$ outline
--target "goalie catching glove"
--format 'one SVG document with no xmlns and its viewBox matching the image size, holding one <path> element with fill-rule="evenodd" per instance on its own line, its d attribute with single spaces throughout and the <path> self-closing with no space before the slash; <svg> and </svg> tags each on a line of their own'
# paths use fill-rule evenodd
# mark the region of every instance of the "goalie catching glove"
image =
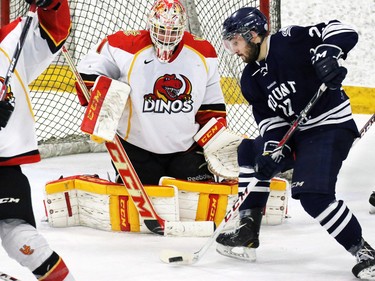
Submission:
<svg viewBox="0 0 375 281">
<path fill-rule="evenodd" d="M 194 137 L 194 140 L 204 149 L 204 155 L 210 171 L 216 175 L 228 179 L 234 179 L 238 178 L 239 168 L 237 160 L 237 148 L 242 141 L 243 137 L 227 129 L 224 124 L 225 122 L 223 118 L 213 118 L 208 122 L 206 123 Z"/>
<path fill-rule="evenodd" d="M 96 80 L 94 85 L 91 90 L 91 95 L 89 103 L 85 112 L 81 127 L 82 131 L 91 135 L 91 139 L 97 142 L 109 141 L 113 141 L 116 134 L 117 128 L 131 90 L 130 86 L 128 84 L 115 80 L 109 78 L 105 76 L 99 76 Z"/>
</svg>

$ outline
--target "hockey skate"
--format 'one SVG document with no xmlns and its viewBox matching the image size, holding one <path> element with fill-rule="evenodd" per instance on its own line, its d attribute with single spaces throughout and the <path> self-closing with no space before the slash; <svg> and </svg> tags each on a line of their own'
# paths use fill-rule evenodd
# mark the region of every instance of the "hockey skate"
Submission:
<svg viewBox="0 0 375 281">
<path fill-rule="evenodd" d="M 222 255 L 242 260 L 253 262 L 256 260 L 256 254 L 255 249 L 259 247 L 259 232 L 262 216 L 262 208 L 255 208 L 257 209 L 246 210 L 247 214 L 239 220 L 239 224 L 232 232 L 222 233 L 217 237 L 216 241 L 218 244 L 216 249 L 218 253 L 222 254 Z"/>
<path fill-rule="evenodd" d="M 359 249 L 355 255 L 357 259 L 357 264 L 353 267 L 352 272 L 357 278 L 365 280 L 375 280 L 375 250 L 365 241 L 363 241 L 363 246 Z"/>
</svg>

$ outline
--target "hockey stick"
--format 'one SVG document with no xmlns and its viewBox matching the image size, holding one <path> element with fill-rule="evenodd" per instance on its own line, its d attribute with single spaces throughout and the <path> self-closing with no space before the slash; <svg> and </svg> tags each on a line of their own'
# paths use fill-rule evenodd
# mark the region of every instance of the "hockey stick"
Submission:
<svg viewBox="0 0 375 281">
<path fill-rule="evenodd" d="M 364 134 L 368 131 L 375 121 L 375 113 L 374 113 L 362 128 L 359 133 L 360 134 L 360 138 L 362 138 Z"/>
<path fill-rule="evenodd" d="M 199 261 L 219 235 L 222 231 L 227 223 L 234 217 L 234 214 L 245 200 L 250 192 L 249 191 L 258 183 L 258 179 L 254 178 L 253 179 L 246 188 L 243 194 L 239 196 L 231 208 L 227 213 L 223 220 L 211 236 L 201 248 L 197 251 L 193 253 L 184 253 L 171 250 L 163 250 L 160 255 L 161 260 L 166 263 L 189 264 L 193 264 Z M 278 144 L 276 148 L 272 153 L 280 153 L 287 142 L 295 132 L 300 125 L 306 120 L 308 114 L 327 88 L 325 84 L 322 84 L 318 90 L 291 126 L 282 139 Z"/>
<path fill-rule="evenodd" d="M 32 3 L 28 12 L 24 27 L 23 28 L 20 37 L 13 55 L 2 86 L 1 88 L 0 95 L 0 100 L 4 100 L 6 97 L 6 92 L 11 80 L 12 76 L 14 72 L 21 53 L 23 46 L 29 30 L 32 22 L 33 16 L 36 10 L 36 4 Z"/>
<path fill-rule="evenodd" d="M 21 280 L 11 276 L 5 273 L 1 272 L 0 273 L 0 280 L 9 281 L 21 281 Z"/>
<path fill-rule="evenodd" d="M 118 172 L 129 194 L 139 213 L 144 220 L 145 225 L 151 232 L 162 235 L 174 235 L 178 236 L 187 235 L 209 235 L 213 232 L 214 224 L 212 221 L 208 222 L 175 222 L 167 221 L 158 216 L 148 195 L 123 147 L 119 138 L 116 134 L 113 142 L 105 142 L 105 145 Z M 82 78 L 75 65 L 73 60 L 65 46 L 62 46 L 62 50 L 63 54 L 75 76 L 87 100 L 90 100 L 90 94 Z"/>
<path fill-rule="evenodd" d="M 354 146 L 365 134 L 370 128 L 373 124 L 375 121 L 375 114 L 373 114 L 370 118 L 365 124 L 359 132 L 359 134 L 360 136 L 354 141 L 352 146 Z"/>
</svg>

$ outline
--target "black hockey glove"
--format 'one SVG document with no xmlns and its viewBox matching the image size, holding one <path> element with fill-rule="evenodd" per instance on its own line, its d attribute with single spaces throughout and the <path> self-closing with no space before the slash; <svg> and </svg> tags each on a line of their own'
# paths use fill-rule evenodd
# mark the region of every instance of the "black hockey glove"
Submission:
<svg viewBox="0 0 375 281">
<path fill-rule="evenodd" d="M 289 146 L 285 145 L 281 151 L 276 152 L 272 154 L 271 153 L 277 146 L 278 142 L 274 141 L 268 141 L 265 145 L 264 153 L 255 159 L 255 177 L 260 180 L 268 180 L 272 179 L 275 175 L 279 173 L 283 170 L 285 162 L 285 158 L 291 154 L 291 150 Z"/>
<path fill-rule="evenodd" d="M 7 101 L 0 101 L 0 130 L 6 126 L 14 109 L 13 105 Z"/>
<path fill-rule="evenodd" d="M 345 78 L 347 73 L 347 69 L 339 64 L 338 60 L 342 57 L 343 54 L 342 49 L 334 45 L 323 44 L 316 47 L 316 49 L 311 51 L 312 55 L 311 61 L 315 69 L 317 75 L 320 80 L 325 83 L 328 88 L 333 90 L 341 87 L 342 82 Z"/>
<path fill-rule="evenodd" d="M 24 0 L 29 4 L 30 4 L 34 2 L 35 2 L 37 7 L 46 8 L 52 4 L 55 4 L 52 6 L 58 6 L 56 5 L 60 3 L 55 3 L 59 1 L 54 0 Z"/>
</svg>

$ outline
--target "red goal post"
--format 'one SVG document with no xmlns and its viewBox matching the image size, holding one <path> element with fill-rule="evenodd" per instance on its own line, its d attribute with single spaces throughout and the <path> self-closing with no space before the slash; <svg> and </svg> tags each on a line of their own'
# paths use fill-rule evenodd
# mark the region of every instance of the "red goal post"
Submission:
<svg viewBox="0 0 375 281">
<path fill-rule="evenodd" d="M 88 152 L 98 148 L 79 130 L 84 110 L 79 104 L 74 87 L 74 77 L 61 53 L 47 70 L 30 85 L 32 102 L 36 120 L 36 129 L 41 152 L 44 158 L 53 156 L 83 152 Z M 187 8 L 189 22 L 188 27 L 190 31 L 210 41 L 216 49 L 218 54 L 222 88 L 226 98 L 229 127 L 238 133 L 254 136 L 258 134 L 256 126 L 252 118 L 251 107 L 242 97 L 239 87 L 239 80 L 244 64 L 238 57 L 226 55 L 221 42 L 221 26 L 226 17 L 238 9 L 245 6 L 258 7 L 269 19 L 272 33 L 280 27 L 280 0 L 181 0 Z M 69 0 L 72 19 L 72 32 L 66 43 L 67 47 L 76 64 L 92 46 L 107 35 L 122 29 L 127 30 L 145 29 L 147 26 L 146 19 L 153 2 L 149 0 L 119 0 L 115 1 L 105 0 Z M 28 6 L 24 0 L 0 0 L 1 18 L 1 26 L 19 16 L 27 14 Z"/>
</svg>

